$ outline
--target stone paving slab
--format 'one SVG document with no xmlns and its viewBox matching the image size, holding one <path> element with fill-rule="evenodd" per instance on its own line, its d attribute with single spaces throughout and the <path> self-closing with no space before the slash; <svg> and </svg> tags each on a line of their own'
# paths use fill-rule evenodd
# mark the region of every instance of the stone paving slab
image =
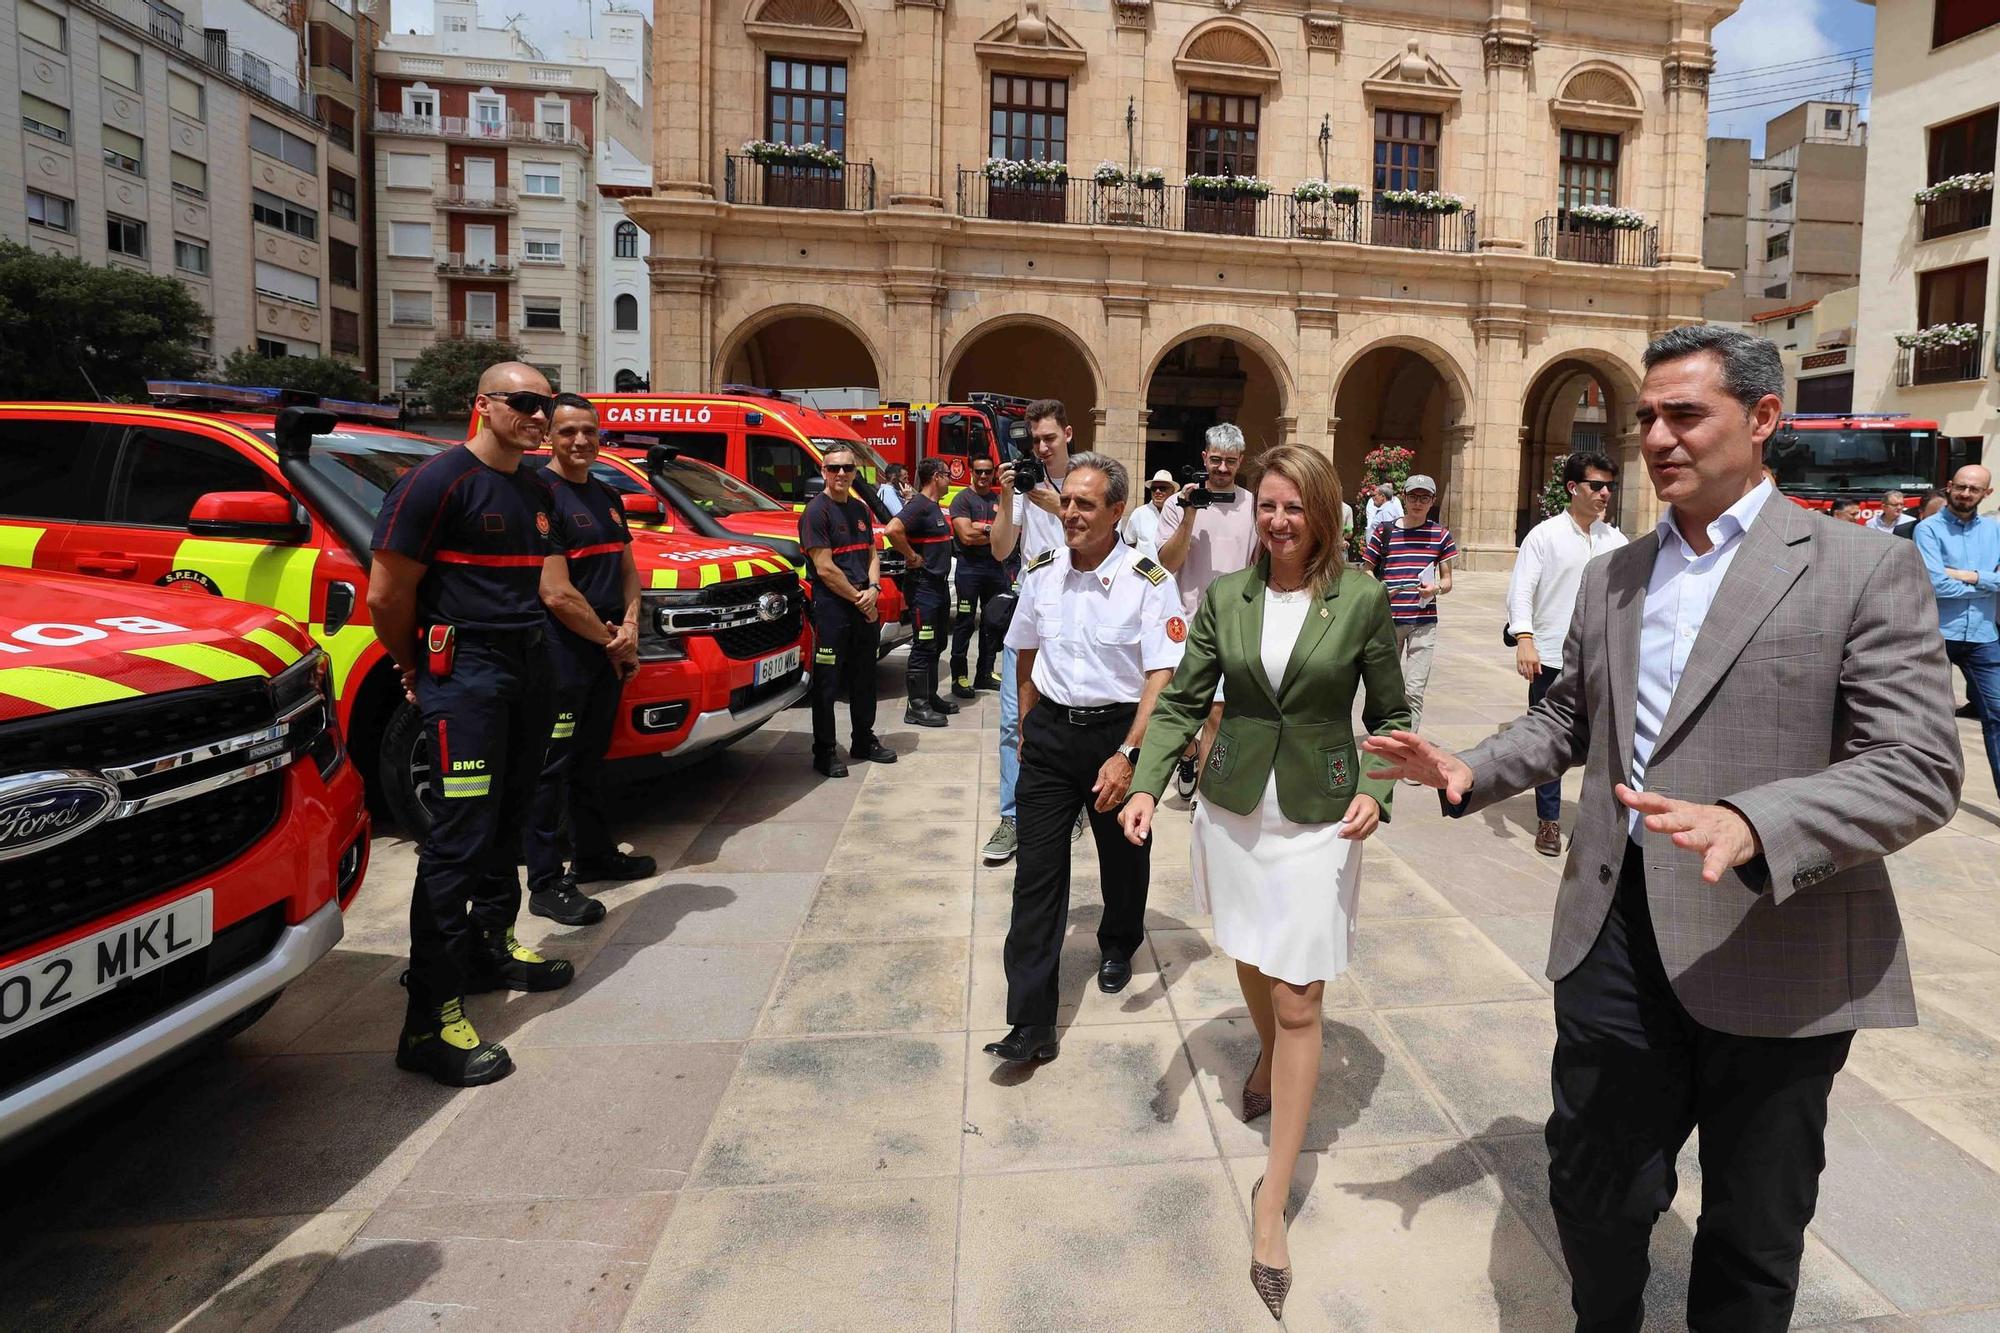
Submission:
<svg viewBox="0 0 2000 1333">
<path fill-rule="evenodd" d="M 1193 906 L 1185 802 L 1167 801 L 1156 833 L 1147 938 L 1123 995 L 1095 989 L 1098 877 L 1090 839 L 1077 845 L 1061 980 L 1062 1057 L 1030 1072 L 1000 1072 L 979 1046 L 1002 1032 L 1013 868 L 979 863 L 997 811 L 997 706 L 984 694 L 944 732 L 898 727 L 902 663 L 893 657 L 877 674 L 885 737 L 902 758 L 828 783 L 809 771 L 806 715 L 796 709 L 694 769 L 614 785 L 614 827 L 665 868 L 647 882 L 596 886 L 612 912 L 591 929 L 521 917 L 521 938 L 579 965 L 579 981 L 563 993 L 472 996 L 471 1017 L 514 1049 L 519 1072 L 495 1087 L 451 1093 L 392 1068 L 414 847 L 385 829 L 341 943 L 245 1035 L 91 1111 L 11 1167 L 0 1209 L 0 1325 L 44 1328 L 343 1329 L 966 1330 L 1274 1327 L 1248 1284 L 1248 1190 L 1263 1167 L 1270 1121 L 1242 1123 L 1238 1095 L 1258 1048 L 1230 962 Z M 1292 1329 L 1553 1331 L 1570 1327 L 1564 1272 L 1546 1200 L 1549 924 L 1562 863 L 1534 855 L 1531 796 L 1451 825 L 1428 793 L 1402 788 L 1391 820 L 1366 847 L 1354 968 L 1327 986 L 1320 1085 L 1294 1190 Z M 1887 1333 L 2000 1333 L 2000 813 L 1974 724 L 1960 724 L 1969 762 L 1965 804 L 1950 827 L 1894 857 L 1923 1026 L 1861 1035 L 1835 1092 L 1819 1214 L 1809 1234 L 1796 1326 Z M 1463 747 L 1515 715 L 1523 691 L 1493 639 L 1504 579 L 1461 575 L 1441 632 L 1425 730 Z M 1691 1144 L 1676 1205 L 1655 1231 L 1648 1329 L 1678 1328 L 1700 1180 Z"/>
</svg>

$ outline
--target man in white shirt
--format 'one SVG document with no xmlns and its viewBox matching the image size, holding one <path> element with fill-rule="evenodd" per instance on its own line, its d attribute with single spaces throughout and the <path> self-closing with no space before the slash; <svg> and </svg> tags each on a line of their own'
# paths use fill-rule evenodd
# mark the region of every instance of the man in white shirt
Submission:
<svg viewBox="0 0 2000 1333">
<path fill-rule="evenodd" d="M 1392 483 L 1382 482 L 1374 487 L 1367 502 L 1365 512 L 1365 529 L 1360 535 L 1364 544 L 1374 529 L 1382 523 L 1403 518 L 1404 511 Z"/>
<path fill-rule="evenodd" d="M 1906 497 L 1902 491 L 1893 489 L 1884 493 L 1880 512 L 1869 525 L 1879 531 L 1893 535 L 1907 516 L 1906 509 Z"/>
<path fill-rule="evenodd" d="M 1594 557 L 1626 544 L 1626 538 L 1604 520 L 1615 487 L 1616 465 L 1603 453 L 1577 452 L 1566 457 L 1562 479 L 1570 498 L 1567 508 L 1533 528 L 1521 544 L 1508 590 L 1508 632 L 1516 638 L 1516 670 L 1528 682 L 1530 708 L 1540 702 L 1563 667 L 1562 653 L 1584 568 Z M 1548 858 L 1561 855 L 1561 784 L 1559 779 L 1536 786 L 1538 825 L 1534 850 Z"/>
<path fill-rule="evenodd" d="M 1153 476 L 1149 485 L 1148 503 L 1135 503 L 1122 531 L 1123 540 L 1142 554 L 1157 559 L 1158 552 L 1157 533 L 1162 507 L 1177 488 L 1170 472 L 1161 468 Z"/>
</svg>

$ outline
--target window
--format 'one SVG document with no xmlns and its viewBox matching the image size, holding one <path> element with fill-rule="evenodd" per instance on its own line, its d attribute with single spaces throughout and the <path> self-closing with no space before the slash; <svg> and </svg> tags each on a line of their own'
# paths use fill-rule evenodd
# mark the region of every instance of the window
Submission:
<svg viewBox="0 0 2000 1333">
<path fill-rule="evenodd" d="M 67 109 L 25 93 L 21 97 L 21 114 L 23 130 L 61 142 L 68 142 L 70 137 L 70 114 Z"/>
<path fill-rule="evenodd" d="M 251 149 L 267 156 L 275 158 L 307 173 L 317 173 L 317 149 L 312 142 L 253 116 L 250 122 Z"/>
<path fill-rule="evenodd" d="M 1560 134 L 1560 207 L 1565 210 L 1587 205 L 1616 206 L 1621 139 L 1618 135 L 1565 129 Z"/>
<path fill-rule="evenodd" d="M 433 252 L 432 227 L 430 223 L 392 222 L 390 226 L 390 255 L 398 257 L 430 258 Z"/>
<path fill-rule="evenodd" d="M 274 491 L 278 489 L 253 462 L 221 443 L 183 432 L 152 427 L 139 427 L 128 434 L 113 477 L 109 518 L 111 522 L 153 527 L 184 527 L 195 502 L 203 495 L 220 491 Z"/>
<path fill-rule="evenodd" d="M 90 484 L 106 429 L 74 416 L 37 420 L 16 418 L 0 421 L 0 469 L 7 476 L 7 486 L 0 490 L 0 513 L 17 518 L 101 522 L 104 517 L 102 505 Z"/>
<path fill-rule="evenodd" d="M 559 100 L 541 102 L 537 103 L 537 121 L 540 134 L 544 137 L 559 142 L 567 141 L 569 128 L 569 112 L 567 102 Z"/>
<path fill-rule="evenodd" d="M 767 63 L 766 137 L 772 141 L 791 144 L 818 143 L 844 154 L 846 118 L 846 64 L 771 57 Z"/>
<path fill-rule="evenodd" d="M 252 189 L 253 222 L 285 231 L 302 239 L 313 240 L 317 235 L 318 215 L 316 211 L 287 201 L 264 191 Z"/>
<path fill-rule="evenodd" d="M 677 446 L 682 454 L 711 464 L 718 468 L 727 469 L 729 436 L 721 432 L 675 432 L 671 437 L 672 443 Z"/>
<path fill-rule="evenodd" d="M 1438 146 L 1440 139 L 1440 117 L 1435 114 L 1378 109 L 1375 114 L 1374 189 L 1434 190 L 1438 188 Z"/>
<path fill-rule="evenodd" d="M 53 231 L 68 233 L 73 230 L 74 208 L 72 200 L 29 189 L 27 193 L 27 212 L 29 224 Z"/>
<path fill-rule="evenodd" d="M 629 220 L 621 220 L 614 229 L 614 254 L 616 258 L 638 258 L 638 246 L 639 234 L 637 226 Z"/>
<path fill-rule="evenodd" d="M 331 239 L 329 243 L 329 275 L 333 286 L 351 289 L 359 289 L 359 250 L 355 245 Z"/>
<path fill-rule="evenodd" d="M 1767 260 L 1789 256 L 1790 231 L 1788 230 L 1770 235 L 1766 238 L 1765 252 Z"/>
<path fill-rule="evenodd" d="M 177 72 L 169 70 L 168 77 L 169 105 L 173 111 L 198 122 L 205 120 L 205 90 L 201 84 Z"/>
<path fill-rule="evenodd" d="M 561 392 L 561 367 L 556 365 L 545 365 L 539 364 L 534 367 L 541 372 L 549 383 L 552 391 Z"/>
<path fill-rule="evenodd" d="M 100 71 L 106 80 L 131 90 L 137 90 L 141 86 L 139 57 L 136 52 L 109 41 L 100 41 Z"/>
<path fill-rule="evenodd" d="M 639 303 L 635 296 L 628 293 L 618 295 L 614 301 L 614 326 L 617 331 L 637 331 L 639 327 Z"/>
<path fill-rule="evenodd" d="M 392 152 L 387 155 L 389 189 L 430 189 L 432 182 L 432 165 L 430 155 Z"/>
<path fill-rule="evenodd" d="M 19 35 L 33 40 L 56 51 L 66 51 L 66 22 L 63 17 L 26 0 L 22 0 L 18 8 L 17 22 Z"/>
<path fill-rule="evenodd" d="M 206 198 L 208 184 L 207 168 L 204 163 L 177 153 L 170 153 L 170 176 L 173 190 L 200 198 Z"/>
<path fill-rule="evenodd" d="M 206 243 L 176 237 L 175 242 L 175 268 L 205 276 L 209 271 L 209 252 Z"/>
<path fill-rule="evenodd" d="M 256 290 L 261 294 L 301 304 L 318 306 L 320 290 L 318 278 L 311 275 L 299 273 L 259 259 L 254 266 Z"/>
<path fill-rule="evenodd" d="M 328 175 L 329 210 L 336 216 L 351 220 L 357 219 L 357 184 L 354 178 L 337 171 L 329 170 Z"/>
<path fill-rule="evenodd" d="M 473 122 L 483 133 L 498 137 L 504 134 L 504 126 L 506 118 L 504 100 L 496 95 L 474 95 L 471 99 Z"/>
<path fill-rule="evenodd" d="M 2000 110 L 1989 108 L 1981 112 L 1930 129 L 1928 139 L 1928 185 L 1955 175 L 1995 171 L 1996 126 L 2000 126 Z"/>
<path fill-rule="evenodd" d="M 1768 203 L 1769 207 L 1775 209 L 1789 205 L 1793 199 L 1793 183 L 1790 179 L 1769 188 Z"/>
<path fill-rule="evenodd" d="M 407 391 L 409 377 L 418 362 L 413 358 L 394 358 L 391 363 L 391 386 L 394 391 Z"/>
<path fill-rule="evenodd" d="M 560 299 L 523 297 L 523 328 L 537 330 L 558 330 L 562 329 L 561 304 Z"/>
<path fill-rule="evenodd" d="M 271 358 L 282 358 L 291 355 L 291 350 L 289 344 L 282 340 L 276 340 L 259 337 L 255 343 L 257 354 L 262 357 Z"/>
<path fill-rule="evenodd" d="M 316 99 L 321 119 L 326 126 L 329 141 L 336 146 L 351 152 L 355 145 L 354 125 L 355 117 L 353 110 L 330 97 L 322 95 Z"/>
<path fill-rule="evenodd" d="M 1768 298 L 1785 298 L 1788 294 L 1789 283 L 1782 282 L 1767 287 L 1764 291 L 1763 295 Z"/>
<path fill-rule="evenodd" d="M 559 163 L 527 162 L 523 164 L 523 192 L 529 196 L 561 197 L 562 193 L 562 172 Z"/>
<path fill-rule="evenodd" d="M 1943 45 L 2000 23 L 2000 3 L 1995 0 L 1934 0 L 1933 47 Z"/>
<path fill-rule="evenodd" d="M 1066 161 L 1067 81 L 996 73 L 991 77 L 990 156 L 1022 160 Z"/>
<path fill-rule="evenodd" d="M 390 321 L 392 325 L 419 326 L 431 326 L 434 320 L 433 294 L 427 290 L 391 290 Z"/>
<path fill-rule="evenodd" d="M 144 175 L 143 157 L 144 151 L 143 141 L 139 137 L 108 125 L 102 128 L 102 151 L 104 160 L 107 164 L 136 175 Z"/>
<path fill-rule="evenodd" d="M 146 226 L 144 222 L 112 214 L 107 214 L 107 248 L 112 253 L 142 259 L 147 258 L 147 243 Z"/>
<path fill-rule="evenodd" d="M 354 354 L 360 352 L 360 318 L 357 312 L 336 309 L 331 312 L 331 348 L 338 353 Z"/>
<path fill-rule="evenodd" d="M 1257 168 L 1257 140 L 1260 111 L 1259 97 L 1190 91 L 1187 118 L 1186 169 L 1187 173 L 1253 175 Z"/>
<path fill-rule="evenodd" d="M 786 438 L 752 433 L 748 440 L 748 471 L 751 484 L 776 498 L 789 502 L 803 502 L 809 498 L 804 491 L 805 480 L 821 475 L 818 466 L 801 447 Z"/>
<path fill-rule="evenodd" d="M 354 40 L 329 24 L 315 22 L 308 25 L 309 40 L 317 65 L 331 69 L 351 79 L 354 72 Z"/>
<path fill-rule="evenodd" d="M 462 17 L 452 16 L 445 19 L 444 24 L 446 32 L 455 33 L 463 33 L 468 31 L 468 21 Z"/>
<path fill-rule="evenodd" d="M 434 91 L 425 89 L 406 89 L 403 94 L 405 115 L 422 120 L 435 121 L 437 114 L 437 96 Z"/>
<path fill-rule="evenodd" d="M 1839 108 L 1826 108 L 1824 115 L 1824 127 L 1829 130 L 1835 130 L 1843 128 L 1843 110 Z"/>
<path fill-rule="evenodd" d="M 1952 323 L 1983 324 L 1986 300 L 1986 262 L 1983 260 L 1919 273 L 1919 323 L 1921 327 Z"/>
<path fill-rule="evenodd" d="M 559 264 L 563 262 L 563 239 L 560 230 L 525 228 L 522 233 L 524 249 L 523 258 L 525 263 Z"/>
</svg>

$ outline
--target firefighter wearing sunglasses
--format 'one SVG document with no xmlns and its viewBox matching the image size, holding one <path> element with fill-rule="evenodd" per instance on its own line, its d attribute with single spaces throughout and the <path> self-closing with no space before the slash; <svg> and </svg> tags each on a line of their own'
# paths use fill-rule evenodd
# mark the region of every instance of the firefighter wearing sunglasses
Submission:
<svg viewBox="0 0 2000 1333">
<path fill-rule="evenodd" d="M 879 549 L 870 509 L 852 490 L 858 462 L 854 452 L 834 444 L 820 458 L 826 489 L 808 503 L 800 521 L 800 544 L 811 564 L 812 612 L 815 645 L 812 672 L 813 767 L 824 776 L 843 779 L 848 773 L 835 741 L 837 703 L 844 695 L 849 703 L 852 744 L 848 755 L 853 761 L 894 762 L 897 754 L 876 737 L 874 672 L 880 635 L 880 616 L 877 601 L 881 580 Z"/>
</svg>

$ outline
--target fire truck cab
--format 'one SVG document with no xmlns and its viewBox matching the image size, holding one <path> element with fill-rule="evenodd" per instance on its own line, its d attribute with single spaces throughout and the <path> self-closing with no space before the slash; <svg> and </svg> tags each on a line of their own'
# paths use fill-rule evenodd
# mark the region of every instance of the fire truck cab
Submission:
<svg viewBox="0 0 2000 1333">
<path fill-rule="evenodd" d="M 913 474 L 918 461 L 932 456 L 945 461 L 950 479 L 948 497 L 967 484 L 971 459 L 986 459 L 995 463 L 1026 454 L 1028 433 L 1025 412 L 1029 399 L 993 393 L 973 393 L 965 403 L 924 403 L 889 401 L 870 406 L 855 405 L 856 389 L 806 389 L 786 394 L 852 427 L 886 462 L 900 464 Z"/>
<path fill-rule="evenodd" d="M 1912 417 L 1862 414 L 1788 414 L 1765 445 L 1765 461 L 1775 475 L 1780 492 L 1807 508 L 1827 509 L 1836 500 L 1853 500 L 1868 517 L 1879 515 L 1883 494 L 1891 489 L 1902 491 L 1908 508 L 1920 508 L 1926 496 L 1947 481 L 1950 448 L 1936 421 Z"/>
</svg>

